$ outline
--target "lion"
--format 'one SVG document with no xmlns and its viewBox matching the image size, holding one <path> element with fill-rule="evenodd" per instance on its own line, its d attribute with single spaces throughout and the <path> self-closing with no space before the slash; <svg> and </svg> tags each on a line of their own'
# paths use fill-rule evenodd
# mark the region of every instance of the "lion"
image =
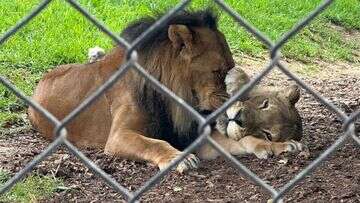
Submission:
<svg viewBox="0 0 360 203">
<path fill-rule="evenodd" d="M 153 86 L 135 70 L 130 69 L 123 77 L 93 103 L 66 126 L 67 132 L 67 139 L 79 147 L 95 147 L 103 149 L 106 154 L 132 159 L 148 161 L 156 165 L 161 170 L 168 166 L 180 152 L 198 137 L 196 120 L 187 111 L 176 104 L 169 98 L 155 90 Z M 229 70 L 234 67 L 235 63 L 225 37 L 218 29 L 216 16 L 209 10 L 193 11 L 184 11 L 177 14 L 155 33 L 148 37 L 137 47 L 138 61 L 145 70 L 169 89 L 205 116 L 221 106 L 228 97 L 225 85 L 225 77 Z M 98 60 L 85 64 L 74 64 L 60 65 L 43 76 L 31 97 L 56 117 L 61 120 L 104 83 L 120 66 L 126 62 L 126 50 L 117 45 L 112 51 Z M 236 154 L 273 151 L 280 152 L 292 150 L 293 146 L 286 142 L 268 142 L 255 137 L 247 136 L 240 140 L 232 140 L 214 129 L 210 135 L 231 153 Z M 147 17 L 131 23 L 122 31 L 121 36 L 131 42 L 158 20 L 153 17 Z M 30 107 L 28 111 L 30 120 L 35 128 L 47 139 L 53 139 L 54 126 L 42 115 Z M 176 170 L 182 172 L 199 167 L 199 159 L 196 155 L 190 154 L 176 166 Z M 205 145 L 195 153 L 201 158 L 212 158 L 218 155 L 209 145 Z"/>
</svg>

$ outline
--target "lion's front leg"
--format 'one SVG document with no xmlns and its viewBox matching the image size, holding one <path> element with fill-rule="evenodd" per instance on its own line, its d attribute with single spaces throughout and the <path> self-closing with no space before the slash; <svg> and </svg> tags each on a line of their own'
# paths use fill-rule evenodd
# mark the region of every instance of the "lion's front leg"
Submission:
<svg viewBox="0 0 360 203">
<path fill-rule="evenodd" d="M 159 169 L 163 169 L 171 163 L 181 152 L 173 147 L 165 141 L 148 137 L 141 133 L 141 130 L 134 130 L 137 129 L 141 129 L 142 120 L 137 118 L 133 111 L 130 115 L 131 107 L 127 108 L 124 108 L 115 114 L 111 129 L 105 148 L 105 153 L 108 154 L 115 155 L 126 158 L 149 161 L 157 165 Z M 191 154 L 181 162 L 177 166 L 176 170 L 182 173 L 183 172 L 190 169 L 197 168 L 199 164 L 199 159 L 195 155 Z"/>
<path fill-rule="evenodd" d="M 160 170 L 165 168 L 171 163 L 173 159 L 177 157 L 181 152 L 174 148 L 168 143 L 166 141 L 155 139 L 149 138 L 133 131 L 125 130 L 118 130 L 110 135 L 105 147 L 105 153 L 131 159 L 150 161 L 158 166 Z M 190 169 L 197 168 L 199 164 L 199 160 L 194 154 L 190 154 L 185 160 L 179 163 L 176 170 L 181 173 L 185 171 Z"/>
</svg>

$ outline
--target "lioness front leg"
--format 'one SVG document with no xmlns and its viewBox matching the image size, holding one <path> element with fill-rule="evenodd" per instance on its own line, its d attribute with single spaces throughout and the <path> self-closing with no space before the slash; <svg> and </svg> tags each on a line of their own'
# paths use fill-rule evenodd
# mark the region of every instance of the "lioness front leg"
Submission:
<svg viewBox="0 0 360 203">
<path fill-rule="evenodd" d="M 222 147 L 228 152 L 233 155 L 239 155 L 246 154 L 246 148 L 240 144 L 240 142 L 233 139 L 231 139 L 220 133 L 220 132 L 216 130 L 212 132 L 211 137 Z M 196 153 L 200 159 L 202 159 L 209 160 L 217 158 L 220 154 L 209 144 L 205 143 L 196 151 Z"/>
<path fill-rule="evenodd" d="M 273 155 L 277 156 L 282 153 L 287 152 L 302 151 L 305 147 L 300 143 L 295 141 L 277 142 L 272 142 L 261 139 L 251 136 L 247 136 L 237 141 L 229 138 L 217 131 L 213 131 L 212 137 L 216 142 L 232 155 L 255 154 L 259 158 L 265 159 Z M 219 156 L 219 153 L 212 147 L 208 144 L 205 144 L 197 151 L 197 155 L 202 159 L 213 159 Z"/>
<path fill-rule="evenodd" d="M 280 153 L 301 151 L 305 149 L 304 145 L 296 141 L 290 140 L 292 141 L 278 142 L 273 142 L 265 140 L 251 136 L 247 136 L 238 141 L 243 146 L 244 146 L 247 153 L 252 153 L 258 157 L 258 158 L 265 159 L 273 155 L 277 156 L 281 154 Z"/>
</svg>

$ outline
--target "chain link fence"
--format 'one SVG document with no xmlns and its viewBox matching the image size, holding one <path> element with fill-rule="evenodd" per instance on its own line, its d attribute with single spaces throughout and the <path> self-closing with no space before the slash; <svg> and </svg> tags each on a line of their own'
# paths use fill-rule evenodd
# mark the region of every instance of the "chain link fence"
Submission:
<svg viewBox="0 0 360 203">
<path fill-rule="evenodd" d="M 247 21 L 222 0 L 214 0 L 215 4 L 222 9 L 270 50 L 270 62 L 266 67 L 247 84 L 219 108 L 205 118 L 183 100 L 177 96 L 148 73 L 145 70 L 137 61 L 137 56 L 136 47 L 149 35 L 156 31 L 162 25 L 168 21 L 175 14 L 186 7 L 192 0 L 183 0 L 155 23 L 135 40 L 131 44 L 112 32 L 78 3 L 74 0 L 66 0 L 70 5 L 83 15 L 91 22 L 115 42 L 127 50 L 127 59 L 109 79 L 75 109 L 61 121 L 56 118 L 49 112 L 30 98 L 26 96 L 5 78 L 0 76 L 1 83 L 10 90 L 18 97 L 43 115 L 56 126 L 54 133 L 56 139 L 43 151 L 18 172 L 0 188 L 0 195 L 6 192 L 19 181 L 38 164 L 48 156 L 52 154 L 60 145 L 64 146 L 73 154 L 77 157 L 90 169 L 110 185 L 113 189 L 122 194 L 128 202 L 136 202 L 147 191 L 158 182 L 174 167 L 196 148 L 205 142 L 209 143 L 212 146 L 223 156 L 231 162 L 241 173 L 266 190 L 270 193 L 274 202 L 281 202 L 284 195 L 309 174 L 327 158 L 331 153 L 344 144 L 346 140 L 351 139 L 360 146 L 360 139 L 356 136 L 355 129 L 355 120 L 360 117 L 360 109 L 349 116 L 308 86 L 308 85 L 288 70 L 287 66 L 280 61 L 281 55 L 280 50 L 288 40 L 296 34 L 318 15 L 324 11 L 334 0 L 325 0 L 305 18 L 300 21 L 289 31 L 282 36 L 278 41 L 274 42 Z M 79 149 L 70 143 L 67 139 L 66 125 L 71 121 L 82 111 L 90 105 L 131 68 L 136 71 L 156 88 L 160 92 L 170 98 L 185 109 L 196 119 L 199 124 L 199 137 L 187 148 L 183 152 L 175 161 L 164 170 L 160 171 L 137 190 L 132 192 L 122 186 L 83 154 Z M 336 113 L 343 123 L 343 134 L 315 160 L 313 161 L 286 184 L 280 188 L 276 189 L 260 178 L 246 167 L 239 161 L 225 150 L 210 137 L 211 131 L 210 124 L 231 105 L 250 90 L 276 66 L 286 75 L 312 95 L 321 103 L 325 105 L 328 109 Z M 0 45 L 4 43 L 13 35 L 47 7 L 53 0 L 43 0 L 36 8 L 0 37 Z"/>
</svg>

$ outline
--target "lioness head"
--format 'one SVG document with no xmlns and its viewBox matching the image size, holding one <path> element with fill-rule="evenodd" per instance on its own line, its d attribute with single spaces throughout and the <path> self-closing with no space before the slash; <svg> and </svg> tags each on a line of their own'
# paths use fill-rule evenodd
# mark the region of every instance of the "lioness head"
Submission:
<svg viewBox="0 0 360 203">
<path fill-rule="evenodd" d="M 301 118 L 295 106 L 300 97 L 300 90 L 298 86 L 294 85 L 282 88 L 268 87 L 257 87 L 248 94 L 245 101 L 241 101 L 237 102 L 228 109 L 223 117 L 218 121 L 217 128 L 223 133 L 233 139 L 238 140 L 247 135 L 250 135 L 272 141 L 300 140 L 302 136 L 302 123 Z M 232 94 L 239 89 L 239 86 L 234 87 L 236 84 L 233 79 L 233 75 L 234 71 L 230 71 L 227 78 L 228 92 Z"/>
<path fill-rule="evenodd" d="M 139 61 L 142 66 L 157 79 L 177 95 L 183 99 L 201 113 L 205 114 L 209 113 L 219 107 L 225 100 L 227 96 L 224 80 L 227 73 L 234 66 L 234 62 L 228 45 L 223 34 L 217 28 L 217 20 L 213 13 L 206 10 L 207 11 L 189 12 L 181 12 L 175 16 L 160 29 L 146 40 L 137 48 L 139 55 Z M 150 113 L 152 117 L 158 117 L 164 120 L 169 119 L 178 133 L 188 134 L 189 130 L 195 129 L 192 125 L 193 118 L 180 106 L 165 96 L 156 92 L 146 81 L 144 78 L 140 77 L 134 80 L 137 86 L 138 97 L 141 102 L 140 106 L 144 107 L 146 112 Z M 157 20 L 149 17 L 127 27 L 121 35 L 126 39 L 132 41 Z M 163 118 L 166 116 L 170 118 Z"/>
</svg>

